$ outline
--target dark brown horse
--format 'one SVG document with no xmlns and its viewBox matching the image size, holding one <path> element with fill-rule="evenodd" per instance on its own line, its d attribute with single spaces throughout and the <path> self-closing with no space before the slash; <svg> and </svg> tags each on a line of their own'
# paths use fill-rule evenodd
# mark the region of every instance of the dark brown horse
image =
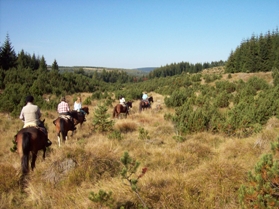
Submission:
<svg viewBox="0 0 279 209">
<path fill-rule="evenodd" d="M 65 143 L 67 139 L 67 137 L 68 131 L 72 131 L 72 136 L 75 129 L 73 129 L 73 123 L 75 124 L 74 120 L 75 121 L 78 121 L 77 111 L 72 111 L 71 114 L 72 118 L 73 116 L 73 121 L 71 121 L 70 117 L 67 115 L 62 115 L 60 116 L 55 120 L 53 122 L 56 128 L 56 132 L 58 140 L 58 144 L 59 148 L 61 145 L 61 141 L 60 134 L 61 134 L 63 144 L 64 143 Z"/>
<path fill-rule="evenodd" d="M 82 111 L 78 111 L 80 112 L 74 110 L 70 113 L 75 114 L 76 114 L 76 118 L 78 119 L 74 119 L 74 121 L 75 125 L 80 124 L 80 128 L 85 121 L 86 121 L 85 115 Z M 80 109 L 82 110 L 87 114 L 89 114 L 89 109 L 88 107 L 84 107 Z"/>
<path fill-rule="evenodd" d="M 48 145 L 48 141 L 47 136 L 43 130 L 39 127 L 27 127 L 22 129 L 14 136 L 15 144 L 16 142 L 17 152 L 19 153 L 21 160 L 21 167 L 22 173 L 23 175 L 28 173 L 29 171 L 29 163 L 30 151 L 32 155 L 31 166 L 32 171 L 35 167 L 35 164 L 37 156 L 37 154 L 39 150 L 43 150 L 43 159 L 45 159 L 46 148 Z"/>
<path fill-rule="evenodd" d="M 148 100 L 149 102 L 142 100 L 140 101 L 139 106 L 139 112 L 140 112 L 145 109 L 150 108 L 151 108 L 151 101 L 153 104 L 154 100 L 153 102 L 153 97 L 152 96 L 148 98 Z"/>
<path fill-rule="evenodd" d="M 113 118 L 118 118 L 121 113 L 124 113 L 126 118 L 127 118 L 127 116 L 129 113 L 129 108 L 132 108 L 132 105 L 133 101 L 128 101 L 126 104 L 126 106 L 121 105 L 123 104 L 118 104 L 114 107 L 113 112 Z"/>
</svg>

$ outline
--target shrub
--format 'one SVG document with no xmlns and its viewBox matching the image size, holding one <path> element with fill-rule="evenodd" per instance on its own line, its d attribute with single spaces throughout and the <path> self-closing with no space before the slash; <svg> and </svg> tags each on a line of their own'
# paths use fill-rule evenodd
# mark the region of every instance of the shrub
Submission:
<svg viewBox="0 0 279 209">
<path fill-rule="evenodd" d="M 249 172 L 248 177 L 249 184 L 245 185 L 241 185 L 239 192 L 239 198 L 242 208 L 278 208 L 279 206 L 278 194 L 279 180 L 279 166 L 277 161 L 273 159 L 273 154 L 268 154 L 264 155 L 254 168 L 254 172 Z"/>
<path fill-rule="evenodd" d="M 113 127 L 115 121 L 109 120 L 110 116 L 107 112 L 108 110 L 107 106 L 103 105 L 98 105 L 98 106 L 95 110 L 94 114 L 93 123 L 94 126 L 98 132 L 104 132 L 111 131 Z"/>
<path fill-rule="evenodd" d="M 114 200 L 112 197 L 112 193 L 111 191 L 107 192 L 103 190 L 99 190 L 99 192 L 98 193 L 90 192 L 90 194 L 89 198 L 91 201 L 99 203 L 99 207 L 102 208 L 102 206 L 106 206 L 111 208 L 113 204 Z"/>
<path fill-rule="evenodd" d="M 227 92 L 224 91 L 219 94 L 217 96 L 215 100 L 215 105 L 218 107 L 222 108 L 227 107 L 229 106 L 229 102 L 230 96 Z"/>
<path fill-rule="evenodd" d="M 143 140 L 147 139 L 151 139 L 150 138 L 148 131 L 143 128 L 140 127 L 139 130 L 139 139 Z"/>
</svg>

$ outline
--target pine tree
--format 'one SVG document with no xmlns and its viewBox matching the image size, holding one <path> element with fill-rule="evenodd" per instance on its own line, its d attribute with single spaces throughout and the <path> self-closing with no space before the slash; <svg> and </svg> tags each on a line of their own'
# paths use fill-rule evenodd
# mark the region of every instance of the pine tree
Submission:
<svg viewBox="0 0 279 209">
<path fill-rule="evenodd" d="M 259 64 L 260 66 L 259 60 L 259 56 L 258 41 L 254 34 L 249 42 L 250 47 L 249 48 L 249 55 L 250 65 L 248 73 L 249 72 L 258 72 L 259 70 Z"/>
<path fill-rule="evenodd" d="M 2 47 L 1 46 L 0 61 L 0 68 L 2 68 L 4 70 L 9 70 L 11 68 L 16 67 L 16 65 L 17 57 L 15 52 L 10 41 L 9 36 L 7 33 L 6 39 Z"/>
<path fill-rule="evenodd" d="M 94 115 L 93 124 L 96 130 L 100 132 L 106 132 L 112 130 L 112 129 L 114 122 L 111 120 L 109 120 L 110 115 L 108 114 L 107 113 L 108 108 L 104 105 L 98 105 L 97 109 L 95 110 Z"/>
<path fill-rule="evenodd" d="M 52 70 L 57 71 L 59 71 L 59 67 L 57 63 L 56 59 L 55 59 L 52 65 Z"/>
<path fill-rule="evenodd" d="M 235 58 L 234 53 L 232 50 L 227 61 L 225 68 L 226 73 L 234 73 L 235 71 Z"/>
<path fill-rule="evenodd" d="M 40 58 L 39 69 L 41 71 L 47 71 L 47 66 L 44 56 L 42 56 L 41 60 Z"/>
<path fill-rule="evenodd" d="M 40 65 L 40 58 L 36 58 L 35 54 L 33 54 L 31 60 L 31 61 L 29 65 L 29 67 L 33 70 L 38 70 Z"/>
<path fill-rule="evenodd" d="M 259 52 L 260 66 L 260 70 L 263 71 L 268 71 L 268 66 L 266 64 L 268 63 L 266 63 L 269 58 L 268 57 L 268 52 L 267 45 L 265 37 L 261 34 L 259 40 Z"/>
<path fill-rule="evenodd" d="M 279 34 L 278 27 L 275 32 L 273 34 L 273 42 L 272 53 L 274 56 L 273 68 L 275 68 L 279 69 Z"/>
<path fill-rule="evenodd" d="M 22 51 L 18 54 L 17 63 L 17 65 L 18 69 L 27 69 L 29 66 L 31 61 L 31 57 L 26 54 L 25 54 L 24 50 L 20 50 Z"/>
<path fill-rule="evenodd" d="M 277 138 L 277 142 L 271 144 L 271 148 L 274 154 L 268 154 L 264 155 L 256 165 L 253 172 L 249 172 L 248 179 L 248 185 L 242 185 L 239 190 L 239 197 L 242 208 L 279 208 L 279 171 L 278 160 L 274 159 L 275 153 L 279 151 L 279 138 Z"/>
</svg>

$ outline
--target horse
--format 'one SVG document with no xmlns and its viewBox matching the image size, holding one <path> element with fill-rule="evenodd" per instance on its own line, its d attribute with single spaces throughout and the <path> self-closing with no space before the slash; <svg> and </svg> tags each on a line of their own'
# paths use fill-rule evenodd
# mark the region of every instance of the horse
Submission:
<svg viewBox="0 0 279 209">
<path fill-rule="evenodd" d="M 85 114 L 83 112 L 79 111 L 79 112 L 74 110 L 70 113 L 73 115 L 77 114 L 76 115 L 76 118 L 78 119 L 74 119 L 74 123 L 75 125 L 80 124 L 80 128 L 85 121 L 86 121 L 85 116 Z M 80 109 L 82 110 L 87 114 L 89 114 L 89 109 L 88 107 L 84 107 Z"/>
<path fill-rule="evenodd" d="M 148 98 L 149 103 L 143 100 L 140 101 L 139 106 L 139 112 L 140 112 L 145 109 L 150 108 L 151 108 L 151 101 L 153 104 L 154 100 L 153 102 L 153 97 L 152 96 Z"/>
<path fill-rule="evenodd" d="M 24 175 L 28 173 L 29 171 L 29 163 L 30 151 L 32 155 L 31 166 L 32 172 L 34 169 L 38 151 L 43 149 L 43 159 L 45 159 L 46 147 L 49 146 L 48 142 L 48 138 L 46 134 L 40 127 L 31 126 L 21 129 L 14 137 L 14 142 L 16 143 L 17 151 L 18 152 L 21 159 L 21 166 L 22 174 Z M 44 120 L 40 122 L 44 123 Z"/>
<path fill-rule="evenodd" d="M 118 118 L 120 114 L 121 113 L 125 113 L 125 117 L 127 118 L 127 116 L 129 113 L 129 108 L 132 108 L 132 105 L 133 101 L 128 101 L 126 104 L 126 106 L 121 105 L 123 104 L 118 104 L 114 107 L 113 112 L 113 118 Z"/>
<path fill-rule="evenodd" d="M 56 132 L 58 140 L 58 144 L 60 148 L 61 144 L 61 142 L 60 133 L 62 137 L 62 141 L 64 144 L 67 139 L 67 137 L 68 131 L 72 131 L 72 132 L 71 136 L 73 136 L 73 132 L 75 129 L 73 131 L 72 126 L 72 122 L 68 115 L 60 115 L 57 119 L 53 121 L 54 124 L 56 128 Z M 77 120 L 78 122 L 78 116 L 77 111 L 71 111 L 70 113 L 73 118 L 74 124 L 74 126 Z"/>
</svg>

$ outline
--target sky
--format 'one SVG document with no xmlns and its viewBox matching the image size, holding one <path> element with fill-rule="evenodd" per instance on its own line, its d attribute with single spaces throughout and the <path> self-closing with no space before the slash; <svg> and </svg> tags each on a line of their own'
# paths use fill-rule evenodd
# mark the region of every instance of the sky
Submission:
<svg viewBox="0 0 279 209">
<path fill-rule="evenodd" d="M 245 40 L 250 39 L 253 34 L 257 36 L 261 34 L 265 35 L 268 31 L 272 32 L 279 28 L 279 0 L 0 0 L 0 43 L 2 47 L 8 34 L 16 54 L 22 50 L 29 54 L 44 57 L 49 66 L 56 60 L 59 66 L 85 66 L 130 69 L 148 67 L 159 67 L 174 63 L 187 62 L 194 64 L 214 61 L 227 60 L 231 52 Z"/>
</svg>

